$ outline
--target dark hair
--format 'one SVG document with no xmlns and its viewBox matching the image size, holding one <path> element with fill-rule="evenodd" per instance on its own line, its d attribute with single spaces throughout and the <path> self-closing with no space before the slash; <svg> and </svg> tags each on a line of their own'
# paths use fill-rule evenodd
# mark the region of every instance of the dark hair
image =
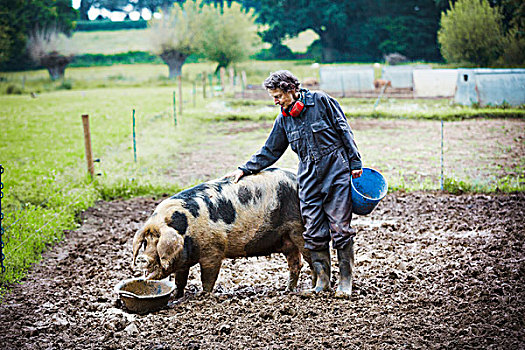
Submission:
<svg viewBox="0 0 525 350">
<path fill-rule="evenodd" d="M 275 90 L 276 89 L 280 89 L 284 92 L 288 92 L 294 90 L 298 90 L 300 85 L 299 81 L 290 71 L 286 70 L 279 70 L 281 71 L 272 72 L 269 77 L 264 80 L 263 86 L 267 89 Z"/>
</svg>

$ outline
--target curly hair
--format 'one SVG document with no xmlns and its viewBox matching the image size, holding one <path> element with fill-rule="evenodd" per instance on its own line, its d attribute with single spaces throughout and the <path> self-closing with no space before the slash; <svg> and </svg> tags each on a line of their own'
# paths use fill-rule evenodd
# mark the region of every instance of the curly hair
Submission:
<svg viewBox="0 0 525 350">
<path fill-rule="evenodd" d="M 286 70 L 279 70 L 271 73 L 269 77 L 265 79 L 263 85 L 266 89 L 271 90 L 279 89 L 284 92 L 288 92 L 294 90 L 298 90 L 300 85 L 298 78 L 293 75 L 290 71 Z"/>
</svg>

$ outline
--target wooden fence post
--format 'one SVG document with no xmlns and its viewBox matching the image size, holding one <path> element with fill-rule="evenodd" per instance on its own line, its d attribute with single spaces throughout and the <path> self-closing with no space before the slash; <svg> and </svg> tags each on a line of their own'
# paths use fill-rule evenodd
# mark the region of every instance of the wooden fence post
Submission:
<svg viewBox="0 0 525 350">
<path fill-rule="evenodd" d="M 94 176 L 94 166 L 91 145 L 90 131 L 89 120 L 89 115 L 85 114 L 82 117 L 83 127 L 84 131 L 85 151 L 88 171 L 91 177 L 92 180 Z"/>
</svg>

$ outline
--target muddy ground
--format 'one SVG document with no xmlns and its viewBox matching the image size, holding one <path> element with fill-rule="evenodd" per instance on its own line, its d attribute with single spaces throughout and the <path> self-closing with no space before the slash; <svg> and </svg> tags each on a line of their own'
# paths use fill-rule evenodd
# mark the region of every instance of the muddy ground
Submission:
<svg viewBox="0 0 525 350">
<path fill-rule="evenodd" d="M 355 218 L 354 224 L 358 230 L 354 290 L 351 300 L 339 300 L 328 294 L 308 298 L 284 291 L 287 272 L 285 259 L 281 255 L 224 261 L 214 295 L 202 295 L 198 267 L 192 268 L 185 298 L 178 300 L 172 298 L 165 309 L 145 315 L 127 314 L 117 302 L 112 288 L 120 281 L 133 275 L 130 269 L 132 236 L 160 199 L 140 198 L 125 201 L 101 202 L 82 214 L 83 225 L 78 230 L 66 233 L 66 239 L 59 245 L 50 249 L 21 285 L 16 285 L 0 304 L 0 349 L 318 349 L 400 349 L 427 348 L 525 349 L 525 194 L 497 195 L 453 195 L 425 192 L 389 194 L 370 216 Z M 303 267 L 300 288 L 309 286 L 308 268 Z M 332 266 L 337 274 L 336 260 L 334 256 Z"/>
</svg>

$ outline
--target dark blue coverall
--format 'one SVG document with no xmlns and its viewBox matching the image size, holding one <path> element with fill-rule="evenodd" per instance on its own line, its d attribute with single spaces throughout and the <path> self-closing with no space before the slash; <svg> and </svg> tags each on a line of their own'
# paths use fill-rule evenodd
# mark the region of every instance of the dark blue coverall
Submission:
<svg viewBox="0 0 525 350">
<path fill-rule="evenodd" d="M 289 144 L 299 158 L 298 175 L 300 206 L 306 229 L 304 234 L 305 248 L 312 250 L 327 250 L 332 237 L 334 249 L 343 249 L 356 233 L 351 227 L 352 210 L 351 193 L 351 170 L 357 170 L 362 168 L 361 158 L 354 140 L 353 134 L 345 116 L 338 102 L 323 92 L 311 92 L 301 88 L 301 99 L 306 105 L 299 117 L 285 116 L 280 112 L 274 123 L 273 128 L 264 146 L 250 158 L 248 162 L 239 168 L 246 174 L 256 173 L 270 166 L 280 158 Z"/>
</svg>

